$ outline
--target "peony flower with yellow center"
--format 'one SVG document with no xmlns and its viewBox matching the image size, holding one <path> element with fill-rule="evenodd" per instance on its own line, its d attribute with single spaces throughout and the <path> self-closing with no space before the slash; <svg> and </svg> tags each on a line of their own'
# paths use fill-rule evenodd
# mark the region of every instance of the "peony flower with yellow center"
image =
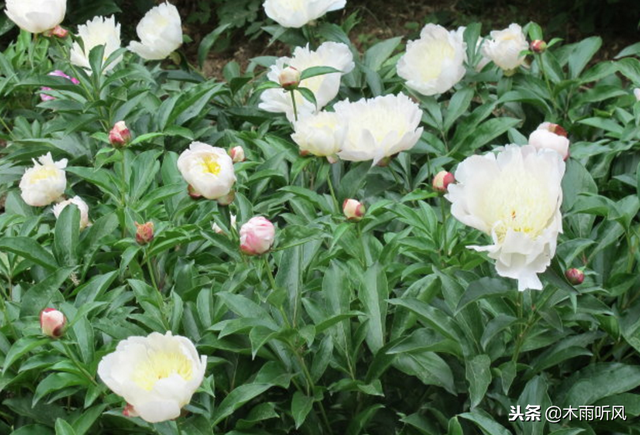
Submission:
<svg viewBox="0 0 640 435">
<path fill-rule="evenodd" d="M 67 158 L 54 162 L 50 152 L 45 155 L 38 158 L 38 162 L 33 160 L 34 166 L 26 170 L 20 182 L 21 195 L 23 199 L 28 205 L 35 206 L 47 206 L 62 196 L 66 187 L 66 175 L 64 170 L 67 164 Z"/>
<path fill-rule="evenodd" d="M 346 0 L 264 0 L 263 7 L 267 16 L 275 21 L 283 27 L 294 28 L 299 28 L 311 21 L 321 17 L 328 12 L 338 10 L 344 8 L 346 4 Z"/>
<path fill-rule="evenodd" d="M 180 414 L 181 408 L 189 403 L 193 394 L 201 384 L 204 377 L 207 360 L 206 356 L 199 356 L 194 344 L 186 337 L 174 336 L 169 331 L 165 335 L 155 332 L 146 337 L 138 336 L 130 337 L 119 343 L 115 351 L 103 357 L 98 366 L 98 374 L 101 380 L 115 393 L 123 397 L 126 402 L 129 416 L 138 416 L 148 422 L 155 423 L 177 418 Z"/>
<path fill-rule="evenodd" d="M 294 123 L 294 133 L 290 136 L 298 145 L 302 154 L 310 153 L 316 156 L 327 157 L 337 154 L 341 147 L 346 129 L 335 112 L 322 112 L 315 115 L 309 115 Z"/>
<path fill-rule="evenodd" d="M 524 63 L 526 57 L 519 54 L 530 47 L 520 25 L 513 23 L 506 29 L 498 31 L 492 31 L 489 38 L 485 40 L 482 46 L 482 54 L 487 58 L 494 62 L 497 66 L 506 71 L 511 72 Z"/>
<path fill-rule="evenodd" d="M 116 22 L 114 16 L 106 18 L 101 16 L 96 16 L 91 20 L 87 21 L 86 24 L 78 26 L 78 34 L 83 42 L 84 49 L 81 48 L 79 43 L 75 42 L 70 52 L 70 60 L 72 64 L 84 68 L 90 72 L 91 68 L 89 61 L 89 54 L 94 47 L 101 45 L 105 45 L 103 56 L 103 62 L 107 60 L 110 55 L 121 47 L 120 30 L 120 24 Z M 104 68 L 104 72 L 110 71 L 118 63 L 122 60 L 122 55 Z"/>
<path fill-rule="evenodd" d="M 406 52 L 400 59 L 397 66 L 398 75 L 407 81 L 407 86 L 426 96 L 441 94 L 449 90 L 462 79 L 466 71 L 464 64 L 467 60 L 466 45 L 463 40 L 464 27 L 460 27 L 457 31 L 447 31 L 444 27 L 433 24 L 427 24 L 422 30 L 420 39 L 408 42 Z"/>
<path fill-rule="evenodd" d="M 128 47 L 129 50 L 134 52 L 144 59 L 149 60 L 161 60 L 166 58 L 182 44 L 182 35 L 181 18 L 176 7 L 168 2 L 165 2 L 149 10 L 141 20 L 136 28 L 137 34 L 141 42 L 135 41 L 131 41 Z"/>
<path fill-rule="evenodd" d="M 183 152 L 178 159 L 177 166 L 183 177 L 191 187 L 194 194 L 203 196 L 209 199 L 217 199 L 229 194 L 236 180 L 232 159 L 224 149 L 215 147 L 201 142 L 193 142 L 188 149 Z"/>
<path fill-rule="evenodd" d="M 292 67 L 301 72 L 311 67 L 324 66 L 329 66 L 341 71 L 343 73 L 332 73 L 313 77 L 300 81 L 298 86 L 311 90 L 316 98 L 317 106 L 307 100 L 298 92 L 294 92 L 299 119 L 308 114 L 315 114 L 336 97 L 340 89 L 341 75 L 349 73 L 354 67 L 353 56 L 346 44 L 331 42 L 325 42 L 319 46 L 316 51 L 311 51 L 308 45 L 304 47 L 297 47 L 294 51 L 292 58 L 286 57 L 279 58 L 271 68 L 268 74 L 269 80 L 279 83 L 281 73 L 288 67 Z M 261 102 L 258 107 L 269 112 L 285 113 L 290 122 L 294 122 L 295 118 L 293 104 L 290 92 L 280 88 L 266 89 L 261 95 Z"/>
<path fill-rule="evenodd" d="M 518 289 L 522 291 L 528 289 L 543 289 L 537 274 L 545 271 L 555 253 L 558 234 L 562 232 L 562 217 L 560 211 L 562 200 L 561 182 L 566 167 L 561 154 L 549 149 L 537 150 L 532 146 L 508 145 L 497 154 L 489 153 L 484 156 L 473 155 L 461 162 L 455 174 L 456 184 L 449 185 L 446 197 L 452 204 L 451 211 L 456 220 L 486 233 L 491 237 L 493 244 L 488 246 L 468 246 L 475 250 L 488 252 L 489 257 L 496 260 L 496 269 L 499 275 L 518 280 Z"/>
</svg>

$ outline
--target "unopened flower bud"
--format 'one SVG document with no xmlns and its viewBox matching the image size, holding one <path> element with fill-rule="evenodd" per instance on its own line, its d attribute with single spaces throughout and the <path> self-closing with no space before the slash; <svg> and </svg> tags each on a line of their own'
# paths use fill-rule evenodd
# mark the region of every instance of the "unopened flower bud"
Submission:
<svg viewBox="0 0 640 435">
<path fill-rule="evenodd" d="M 537 149 L 552 149 L 561 154 L 564 160 L 567 160 L 570 154 L 570 142 L 567 136 L 567 131 L 559 125 L 547 122 L 545 122 L 529 135 L 529 144 L 533 146 Z"/>
<path fill-rule="evenodd" d="M 65 38 L 68 34 L 68 30 L 67 30 L 62 27 L 58 25 L 56 27 L 51 30 L 51 35 L 52 35 L 59 38 Z"/>
<path fill-rule="evenodd" d="M 117 148 L 121 148 L 127 145 L 131 139 L 131 134 L 124 121 L 119 121 L 113 127 L 109 134 L 109 140 L 112 145 Z"/>
<path fill-rule="evenodd" d="M 576 268 L 571 268 L 566 271 L 565 274 L 566 277 L 569 282 L 574 285 L 579 285 L 583 283 L 584 279 L 584 273 L 580 270 Z"/>
<path fill-rule="evenodd" d="M 300 72 L 295 68 L 289 66 L 282 70 L 282 71 L 279 75 L 279 82 L 282 87 L 286 90 L 291 90 L 297 88 L 300 82 Z"/>
<path fill-rule="evenodd" d="M 530 47 L 533 52 L 540 54 L 544 52 L 547 48 L 547 45 L 545 41 L 541 40 L 535 40 L 531 42 Z"/>
<path fill-rule="evenodd" d="M 188 193 L 190 197 L 194 199 L 198 199 L 202 197 L 202 195 L 198 192 L 197 192 L 193 186 L 189 184 L 188 187 Z"/>
<path fill-rule="evenodd" d="M 240 146 L 235 146 L 237 147 L 233 147 L 229 152 L 229 155 L 234 163 L 242 162 L 245 160 L 245 156 L 244 149 Z"/>
<path fill-rule="evenodd" d="M 138 244 L 143 245 L 147 244 L 153 240 L 154 236 L 154 226 L 153 222 L 147 222 L 143 224 L 138 224 L 136 221 L 135 224 L 137 229 L 136 232 L 136 240 Z"/>
<path fill-rule="evenodd" d="M 433 189 L 439 192 L 446 192 L 448 189 L 448 185 L 455 182 L 454 175 L 449 172 L 445 171 L 441 171 L 437 173 L 433 179 L 432 184 Z"/>
<path fill-rule="evenodd" d="M 366 209 L 364 205 L 360 202 L 354 199 L 346 199 L 343 203 L 343 212 L 345 216 L 348 220 L 358 221 L 362 219 L 365 214 Z"/>
<path fill-rule="evenodd" d="M 231 190 L 228 194 L 224 196 L 217 199 L 218 204 L 222 206 L 227 206 L 233 202 L 235 198 L 235 191 Z"/>
<path fill-rule="evenodd" d="M 42 333 L 48 336 L 53 338 L 57 338 L 61 336 L 63 332 L 64 327 L 66 323 L 66 318 L 62 312 L 53 308 L 44 308 L 40 313 L 40 324 Z"/>
<path fill-rule="evenodd" d="M 275 228 L 271 222 L 263 217 L 260 216 L 252 218 L 242 226 L 239 233 L 240 235 L 240 248 L 242 252 L 248 255 L 259 255 L 268 251 L 274 243 L 275 237 Z"/>
</svg>

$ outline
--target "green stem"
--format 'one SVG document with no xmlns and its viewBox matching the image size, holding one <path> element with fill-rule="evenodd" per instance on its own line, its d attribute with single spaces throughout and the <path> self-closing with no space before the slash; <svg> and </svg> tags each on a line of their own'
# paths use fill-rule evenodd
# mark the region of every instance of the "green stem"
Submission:
<svg viewBox="0 0 640 435">
<path fill-rule="evenodd" d="M 546 83 L 546 85 L 550 94 L 549 96 L 550 96 L 552 103 L 556 111 L 556 113 L 562 113 L 562 112 L 555 99 L 553 95 L 553 92 L 551 84 L 545 70 L 543 58 L 541 54 L 537 54 L 537 58 L 539 62 L 541 72 L 543 76 Z"/>
<path fill-rule="evenodd" d="M 444 198 L 440 196 L 440 204 L 442 219 L 442 227 L 443 245 L 444 255 L 447 256 L 448 254 L 447 238 L 446 217 L 446 213 L 445 209 Z"/>
<path fill-rule="evenodd" d="M 89 380 L 96 386 L 98 386 L 97 382 L 94 378 L 79 362 L 75 357 L 73 353 L 66 342 L 61 340 L 60 342 L 64 350 L 66 355 L 85 377 Z"/>
<path fill-rule="evenodd" d="M 297 104 L 295 98 L 295 90 L 291 89 L 293 90 L 289 91 L 291 96 L 293 106 L 294 114 L 295 121 L 298 121 L 297 106 Z"/>
<path fill-rule="evenodd" d="M 332 180 L 331 174 L 331 170 L 330 169 L 328 176 L 327 181 L 330 192 L 331 195 L 333 200 L 335 209 L 338 214 L 340 210 L 340 206 L 336 196 Z M 329 164 L 330 165 L 331 164 L 327 162 L 327 164 Z"/>
<path fill-rule="evenodd" d="M 148 269 L 149 274 L 153 285 L 155 289 L 159 292 L 160 292 L 160 290 L 159 286 L 158 286 L 152 261 L 148 256 L 146 246 L 144 249 L 144 262 Z"/>
<path fill-rule="evenodd" d="M 267 256 L 266 255 L 262 257 L 264 261 L 264 266 L 267 272 L 267 274 L 272 291 L 276 291 L 277 287 Z M 291 325 L 282 304 L 278 304 L 278 309 L 284 321 L 287 328 L 291 328 Z"/>
</svg>

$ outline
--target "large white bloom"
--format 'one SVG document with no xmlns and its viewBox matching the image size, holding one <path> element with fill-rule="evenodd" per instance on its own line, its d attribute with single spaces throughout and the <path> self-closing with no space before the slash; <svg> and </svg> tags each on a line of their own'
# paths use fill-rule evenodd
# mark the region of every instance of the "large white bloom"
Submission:
<svg viewBox="0 0 640 435">
<path fill-rule="evenodd" d="M 182 33 L 181 20 L 177 7 L 167 2 L 155 7 L 148 11 L 139 23 L 136 29 L 137 34 L 141 41 L 131 41 L 128 47 L 129 50 L 134 52 L 144 59 L 151 60 L 161 60 L 168 56 L 182 44 Z"/>
<path fill-rule="evenodd" d="M 98 366 L 98 374 L 103 382 L 114 392 L 123 397 L 132 408 L 128 410 L 129 415 L 139 416 L 146 421 L 153 423 L 178 418 L 181 408 L 189 403 L 192 396 L 202 382 L 206 367 L 207 357 L 199 355 L 193 343 L 187 337 L 173 336 L 170 331 L 163 335 L 153 331 L 148 337 L 136 336 L 130 337 L 118 344 L 116 351 L 103 357 Z"/>
<path fill-rule="evenodd" d="M 104 62 L 115 51 L 121 48 L 120 29 L 120 24 L 116 22 L 114 16 L 107 18 L 97 16 L 85 24 L 78 26 L 78 34 L 83 42 L 84 50 L 80 47 L 79 43 L 75 42 L 70 52 L 70 60 L 72 64 L 82 67 L 90 71 L 89 55 L 92 48 L 101 45 L 105 45 L 103 60 Z M 105 72 L 110 70 L 123 58 L 121 56 L 103 69 Z"/>
<path fill-rule="evenodd" d="M 53 212 L 56 218 L 58 218 L 64 208 L 70 204 L 73 204 L 77 206 L 80 212 L 80 231 L 90 225 L 88 213 L 89 213 L 89 208 L 86 202 L 79 196 L 75 196 L 74 198 L 68 199 L 57 204 L 53 206 Z"/>
<path fill-rule="evenodd" d="M 280 73 L 288 66 L 294 67 L 301 72 L 310 67 L 327 66 L 340 70 L 344 74 L 349 73 L 354 67 L 353 56 L 346 44 L 331 42 L 325 42 L 319 46 L 316 51 L 311 51 L 308 45 L 304 47 L 297 47 L 294 51 L 292 58 L 286 57 L 279 58 L 271 68 L 268 74 L 269 81 L 279 82 Z M 317 103 L 317 107 L 303 97 L 299 92 L 295 92 L 296 103 L 299 119 L 308 114 L 316 113 L 337 96 L 340 87 L 341 73 L 332 73 L 309 78 L 301 81 L 299 86 L 310 89 L 314 94 Z M 283 89 L 275 88 L 264 91 L 261 95 L 260 108 L 270 112 L 284 113 L 292 123 L 295 119 L 291 94 Z"/>
<path fill-rule="evenodd" d="M 346 126 L 340 122 L 340 118 L 335 112 L 323 112 L 313 115 L 308 115 L 294 124 L 294 132 L 290 137 L 297 143 L 302 153 L 310 153 L 314 155 L 323 157 L 336 155 L 341 147 L 346 131 Z"/>
<path fill-rule="evenodd" d="M 199 194 L 209 199 L 217 199 L 229 194 L 236 180 L 232 159 L 224 149 L 215 147 L 201 142 L 193 142 L 188 149 L 183 152 L 179 157 L 177 163 L 178 168 L 185 180 L 192 188 L 195 194 Z"/>
<path fill-rule="evenodd" d="M 32 33 L 41 33 L 54 28 L 62 22 L 65 16 L 66 10 L 66 0 L 7 0 L 5 13 L 12 21 L 22 29 Z"/>
<path fill-rule="evenodd" d="M 45 155 L 38 158 L 39 163 L 33 160 L 34 166 L 26 170 L 20 182 L 21 195 L 23 199 L 28 205 L 35 206 L 45 206 L 50 204 L 56 200 L 63 194 L 66 187 L 66 175 L 64 170 L 67 164 L 67 158 L 54 162 L 50 152 Z"/>
<path fill-rule="evenodd" d="M 322 16 L 328 12 L 338 10 L 344 8 L 346 4 L 346 0 L 264 0 L 263 7 L 267 16 L 275 21 L 283 27 L 296 28 L 300 28 L 309 22 Z"/>
<path fill-rule="evenodd" d="M 559 153 L 565 161 L 569 156 L 569 150 L 570 142 L 564 129 L 558 125 L 547 122 L 543 122 L 529 137 L 529 145 L 533 146 L 537 149 L 552 149 Z"/>
<path fill-rule="evenodd" d="M 443 26 L 428 24 L 422 30 L 420 39 L 408 42 L 406 52 L 399 61 L 397 67 L 398 75 L 407 81 L 407 86 L 424 95 L 442 94 L 450 89 L 462 79 L 466 71 L 464 64 L 467 60 L 466 45 L 463 40 L 464 27 L 460 27 L 457 31 L 447 31 Z"/>
<path fill-rule="evenodd" d="M 356 102 L 342 101 L 335 104 L 334 108 L 337 115 L 347 130 L 341 150 L 338 154 L 341 159 L 352 161 L 358 161 L 373 160 L 374 165 L 382 159 L 411 148 L 416 144 L 422 134 L 423 128 L 418 128 L 422 117 L 422 112 L 417 104 L 403 94 L 381 96 L 371 99 L 362 99 Z"/>
<path fill-rule="evenodd" d="M 511 24 L 508 28 L 500 31 L 491 31 L 489 39 L 485 40 L 482 46 L 482 54 L 493 62 L 502 69 L 508 71 L 514 70 L 524 62 L 525 57 L 520 55 L 521 52 L 530 48 L 521 27 L 517 24 Z"/>
<path fill-rule="evenodd" d="M 457 183 L 449 185 L 447 199 L 452 202 L 451 214 L 461 222 L 490 235 L 494 244 L 488 246 L 468 246 L 475 250 L 488 252 L 489 257 L 496 260 L 496 269 L 499 275 L 518 280 L 518 290 L 543 289 L 537 274 L 545 271 L 555 253 L 558 234 L 562 232 L 562 217 L 560 211 L 562 196 L 561 181 L 566 167 L 560 154 L 550 150 L 537 150 L 532 146 L 508 145 L 497 154 L 489 153 L 484 156 L 475 155 L 467 158 L 458 166 L 455 176 Z"/>
</svg>

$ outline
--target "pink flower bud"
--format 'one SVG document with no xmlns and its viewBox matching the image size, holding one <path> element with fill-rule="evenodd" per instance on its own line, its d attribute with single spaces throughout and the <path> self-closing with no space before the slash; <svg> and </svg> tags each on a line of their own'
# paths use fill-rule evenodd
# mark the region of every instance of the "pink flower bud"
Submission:
<svg viewBox="0 0 640 435">
<path fill-rule="evenodd" d="M 446 192 L 448 188 L 448 185 L 455 182 L 454 175 L 446 171 L 441 171 L 433 178 L 432 185 L 435 191 L 442 192 Z"/>
<path fill-rule="evenodd" d="M 547 49 L 547 45 L 545 41 L 541 40 L 535 40 L 531 42 L 530 47 L 533 52 L 538 53 L 542 53 Z"/>
<path fill-rule="evenodd" d="M 62 312 L 53 308 L 44 308 L 40 313 L 40 323 L 41 329 L 43 334 L 53 338 L 57 338 L 61 336 L 63 332 L 63 329 L 66 323 L 66 318 Z"/>
<path fill-rule="evenodd" d="M 275 228 L 271 222 L 263 217 L 259 216 L 252 218 L 241 227 L 240 232 L 240 248 L 242 252 L 248 255 L 259 255 L 268 251 L 274 243 L 275 235 Z"/>
<path fill-rule="evenodd" d="M 570 142 L 567 137 L 567 131 L 559 125 L 548 122 L 543 122 L 537 129 L 533 131 L 529 137 L 529 144 L 533 146 L 537 149 L 552 149 L 559 153 L 564 158 L 562 159 L 567 160 L 570 154 Z"/>
<path fill-rule="evenodd" d="M 584 273 L 580 270 L 576 268 L 571 268 L 566 271 L 565 274 L 566 277 L 569 282 L 574 285 L 579 285 L 583 283 L 584 279 Z"/>
<path fill-rule="evenodd" d="M 300 72 L 295 68 L 289 66 L 282 70 L 278 77 L 280 85 L 286 90 L 291 90 L 297 88 L 300 82 Z"/>
<path fill-rule="evenodd" d="M 153 222 L 147 222 L 143 224 L 138 224 L 136 221 L 135 224 L 137 229 L 136 232 L 136 240 L 138 244 L 143 245 L 147 244 L 153 240 L 154 236 L 154 226 Z"/>
<path fill-rule="evenodd" d="M 109 134 L 109 140 L 112 145 L 117 148 L 121 148 L 127 145 L 127 144 L 131 139 L 131 134 L 124 121 L 119 121 L 113 127 Z"/>
<path fill-rule="evenodd" d="M 343 212 L 348 220 L 358 221 L 362 219 L 365 214 L 366 209 L 364 205 L 360 202 L 354 199 L 346 199 L 343 203 Z"/>
<path fill-rule="evenodd" d="M 231 204 L 234 201 L 235 197 L 235 191 L 231 190 L 228 194 L 224 196 L 217 199 L 218 204 L 222 206 L 227 206 Z"/>
<path fill-rule="evenodd" d="M 68 34 L 68 30 L 65 29 L 58 25 L 52 29 L 51 32 L 52 35 L 57 37 L 60 38 L 65 38 Z"/>
<path fill-rule="evenodd" d="M 245 156 L 244 149 L 240 146 L 235 146 L 237 147 L 233 147 L 229 152 L 229 155 L 234 163 L 242 162 L 245 160 Z"/>
</svg>

